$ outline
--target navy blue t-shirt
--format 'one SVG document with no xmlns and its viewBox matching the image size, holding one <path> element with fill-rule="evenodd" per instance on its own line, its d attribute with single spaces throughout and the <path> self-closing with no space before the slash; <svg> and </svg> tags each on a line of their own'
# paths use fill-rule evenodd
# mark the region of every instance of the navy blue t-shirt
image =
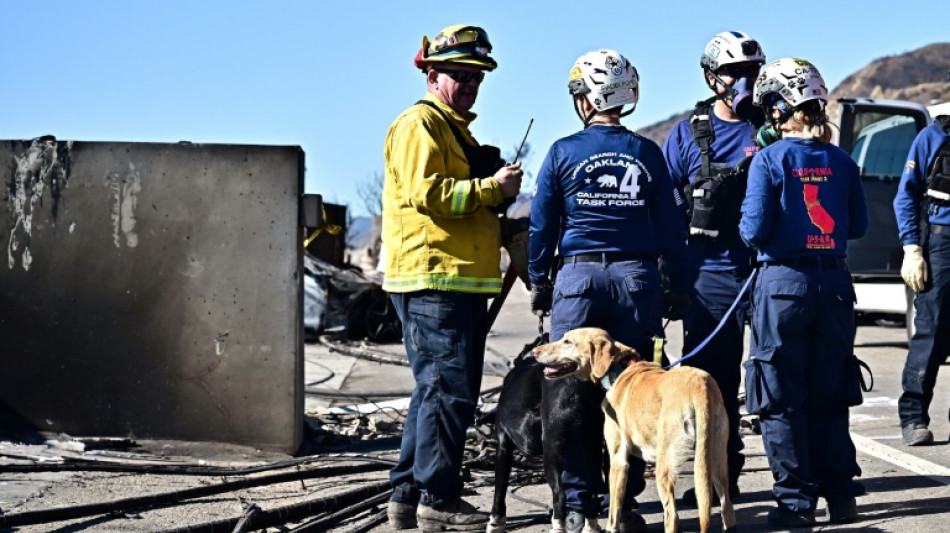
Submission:
<svg viewBox="0 0 950 533">
<path fill-rule="evenodd" d="M 815 255 L 846 256 L 847 240 L 861 238 L 868 228 L 868 212 L 858 167 L 848 154 L 836 146 L 805 139 L 792 137 L 782 139 L 759 152 L 752 161 L 746 195 L 742 205 L 742 216 L 739 227 L 741 237 L 750 245 L 758 248 L 758 261 L 782 260 Z"/>
<path fill-rule="evenodd" d="M 755 141 L 755 128 L 746 121 L 726 121 L 718 118 L 711 110 L 710 114 L 714 135 L 710 150 L 710 161 L 728 164 L 734 166 L 747 156 L 755 154 L 759 149 Z M 689 117 L 676 125 L 664 144 L 663 150 L 671 176 L 678 191 L 684 191 L 686 186 L 694 179 L 700 170 L 702 162 L 700 150 L 693 137 L 690 127 Z M 748 266 L 753 253 L 737 235 L 727 242 L 715 241 L 690 241 L 687 253 L 687 265 L 692 269 L 711 271 L 724 271 Z"/>
<path fill-rule="evenodd" d="M 655 143 L 620 126 L 595 125 L 555 142 L 550 149 L 538 174 L 531 212 L 529 273 L 532 283 L 547 277 L 557 248 L 564 257 L 587 253 L 608 252 L 641 253 L 655 257 L 662 255 L 672 268 L 681 267 L 685 250 L 685 205 L 674 196 L 673 187 L 660 149 Z"/>
</svg>

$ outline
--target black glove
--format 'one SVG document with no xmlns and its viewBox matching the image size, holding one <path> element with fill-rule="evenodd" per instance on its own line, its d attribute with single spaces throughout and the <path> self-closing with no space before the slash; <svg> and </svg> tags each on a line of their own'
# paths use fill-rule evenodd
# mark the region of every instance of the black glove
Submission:
<svg viewBox="0 0 950 533">
<path fill-rule="evenodd" d="M 546 315 L 550 313 L 552 307 L 553 293 L 553 285 L 549 280 L 545 279 L 532 284 L 530 297 L 531 309 L 534 314 L 539 315 Z"/>
<path fill-rule="evenodd" d="M 680 292 L 675 292 L 667 290 L 663 294 L 663 310 L 662 317 L 672 320 L 683 320 L 689 313 L 691 306 L 691 300 L 688 293 Z"/>
</svg>

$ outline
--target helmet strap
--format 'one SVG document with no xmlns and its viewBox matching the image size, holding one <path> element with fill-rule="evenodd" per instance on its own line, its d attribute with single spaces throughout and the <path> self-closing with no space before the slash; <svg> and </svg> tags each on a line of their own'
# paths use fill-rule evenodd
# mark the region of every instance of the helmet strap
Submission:
<svg viewBox="0 0 950 533">
<path fill-rule="evenodd" d="M 585 116 L 583 108 L 583 102 L 588 100 L 583 94 L 578 94 L 574 96 L 574 104 L 575 112 L 578 117 L 583 123 L 585 128 L 589 127 L 590 122 L 597 113 L 596 107 L 590 113 Z"/>
<path fill-rule="evenodd" d="M 719 99 L 724 101 L 733 96 L 733 92 L 732 87 L 728 84 L 712 70 L 708 68 L 704 70 L 713 77 L 713 83 L 708 84 L 713 91 L 717 93 L 714 98 Z M 716 89 L 719 84 L 726 90 L 719 94 Z"/>
<path fill-rule="evenodd" d="M 586 96 L 580 95 L 575 95 L 574 106 L 575 104 L 575 111 L 577 115 L 582 121 L 585 128 L 589 127 L 593 119 L 599 112 L 595 109 L 585 116 L 583 109 L 582 101 L 587 101 Z M 626 117 L 634 112 L 636 108 L 636 104 L 632 104 L 628 110 L 619 113 L 618 118 Z"/>
<path fill-rule="evenodd" d="M 592 111 L 585 117 L 581 116 L 585 129 L 586 128 L 590 125 L 591 122 L 594 117 L 598 113 L 596 109 Z"/>
<path fill-rule="evenodd" d="M 635 103 L 631 105 L 630 109 L 626 111 L 622 111 L 619 116 L 620 118 L 625 117 L 631 114 L 635 111 L 636 107 L 636 103 Z"/>
</svg>

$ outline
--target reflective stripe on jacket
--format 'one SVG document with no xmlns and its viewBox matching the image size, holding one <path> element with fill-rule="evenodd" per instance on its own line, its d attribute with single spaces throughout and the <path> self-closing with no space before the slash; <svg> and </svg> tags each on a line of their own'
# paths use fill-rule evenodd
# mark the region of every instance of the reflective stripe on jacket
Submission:
<svg viewBox="0 0 950 533">
<path fill-rule="evenodd" d="M 401 293 L 429 289 L 476 293 L 499 293 L 502 284 L 499 267 L 501 242 L 498 218 L 489 208 L 500 204 L 503 199 L 500 185 L 492 176 L 472 177 L 463 151 L 445 120 L 437 111 L 423 104 L 416 104 L 405 111 L 393 122 L 387 135 L 384 150 L 386 162 L 383 192 L 382 238 L 386 249 L 384 291 Z M 468 127 L 476 114 L 456 112 L 428 93 L 425 98 L 438 106 L 473 143 Z"/>
</svg>

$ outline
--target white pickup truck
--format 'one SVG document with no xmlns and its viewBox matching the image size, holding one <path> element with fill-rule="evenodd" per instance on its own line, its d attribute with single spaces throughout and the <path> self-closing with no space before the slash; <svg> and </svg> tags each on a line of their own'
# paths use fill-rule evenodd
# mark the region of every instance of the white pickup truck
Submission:
<svg viewBox="0 0 950 533">
<path fill-rule="evenodd" d="M 900 269 L 903 257 L 892 204 L 911 144 L 919 131 L 932 123 L 932 116 L 950 113 L 950 102 L 929 107 L 906 101 L 864 99 L 840 99 L 838 119 L 839 131 L 837 144 L 852 156 L 861 169 L 862 179 L 869 210 L 870 225 L 866 237 L 848 244 L 848 260 L 855 282 L 857 297 L 856 312 L 878 315 L 904 315 L 909 339 L 913 330 L 913 315 L 912 294 L 905 286 L 900 276 Z"/>
</svg>

